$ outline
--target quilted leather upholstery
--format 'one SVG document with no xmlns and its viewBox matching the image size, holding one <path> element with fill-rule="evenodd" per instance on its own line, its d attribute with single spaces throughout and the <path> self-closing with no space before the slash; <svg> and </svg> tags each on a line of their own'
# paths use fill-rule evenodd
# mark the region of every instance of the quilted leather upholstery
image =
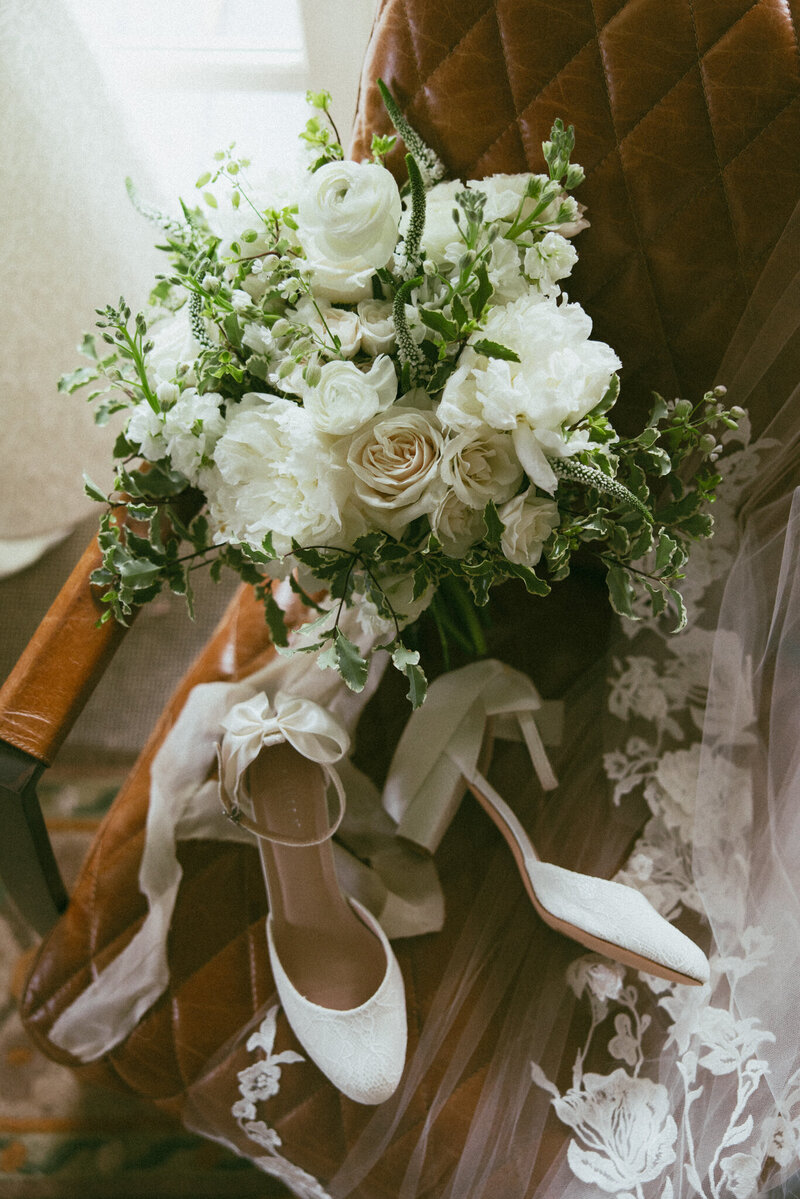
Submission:
<svg viewBox="0 0 800 1199">
<path fill-rule="evenodd" d="M 714 375 L 757 277 L 797 201 L 800 118 L 796 0 L 499 0 L 383 0 L 365 65 L 351 155 L 358 159 L 368 154 L 372 131 L 388 132 L 390 127 L 374 79 L 383 78 L 414 126 L 441 156 L 451 173 L 465 178 L 543 168 L 541 145 L 557 115 L 576 127 L 576 158 L 588 174 L 577 194 L 593 224 L 576 242 L 581 257 L 569 288 L 593 317 L 596 334 L 616 349 L 624 364 L 618 413 L 628 416 L 647 401 L 653 387 L 668 396 L 695 394 L 719 381 Z M 399 146 L 391 163 L 399 174 L 404 170 Z"/>
<path fill-rule="evenodd" d="M 611 342 L 625 360 L 624 395 L 630 412 L 654 383 L 670 395 L 714 382 L 714 372 L 758 272 L 798 195 L 798 54 L 792 8 L 781 0 L 458 0 L 382 0 L 367 58 L 352 153 L 365 154 L 369 130 L 387 126 L 372 80 L 383 76 L 416 125 L 454 172 L 469 176 L 541 166 L 539 144 L 557 114 L 576 125 L 579 159 L 589 172 L 581 193 L 594 225 L 580 237 L 581 267 L 572 290 L 591 310 L 598 334 Z M 254 849 L 198 842 L 181 848 L 184 876 L 170 936 L 171 987 L 124 1044 L 84 1072 L 132 1088 L 177 1113 L 188 1085 L 235 1029 L 273 995 L 263 936 L 265 898 Z M 271 652 L 250 593 L 243 589 L 208 648 L 183 683 L 101 830 L 67 912 L 41 948 L 23 1000 L 27 1027 L 45 1052 L 67 1061 L 48 1041 L 48 1029 L 69 1000 L 132 937 L 144 913 L 136 882 L 146 812 L 149 762 L 189 687 L 198 681 L 242 675 Z M 529 671 L 545 694 L 560 694 L 601 650 L 606 630 L 595 577 L 575 576 L 548 601 L 521 602 L 515 590 L 501 594 L 493 653 Z M 440 849 L 439 865 L 449 901 L 444 933 L 397 944 L 408 992 L 412 1052 L 463 917 L 499 843 L 493 828 L 476 807 L 465 806 Z M 289 1071 L 269 1113 L 291 1158 L 324 1179 L 337 1167 L 370 1114 L 336 1093 L 310 1064 Z M 443 1179 L 458 1156 L 505 1013 L 502 1008 L 478 1049 L 467 1076 L 436 1123 L 428 1149 Z M 405 709 L 399 681 L 391 678 L 366 710 L 359 731 L 358 761 L 380 781 Z M 419 1094 L 363 1195 L 393 1198 L 426 1111 L 428 1092 Z M 633 830 L 618 827 L 593 801 L 586 809 L 587 844 L 600 835 L 622 855 Z M 570 951 L 567 941 L 529 922 L 533 962 L 563 963 Z M 560 1129 L 549 1125 L 534 1182 L 559 1144 Z M 498 779 L 524 792 L 512 752 Z M 289 1029 L 279 1024 L 278 1050 L 292 1044 Z M 520 888 L 520 905 L 508 919 L 530 919 Z M 447 1060 L 447 1044 L 430 1080 L 434 1085 Z M 546 819 L 539 843 L 548 851 Z"/>
</svg>

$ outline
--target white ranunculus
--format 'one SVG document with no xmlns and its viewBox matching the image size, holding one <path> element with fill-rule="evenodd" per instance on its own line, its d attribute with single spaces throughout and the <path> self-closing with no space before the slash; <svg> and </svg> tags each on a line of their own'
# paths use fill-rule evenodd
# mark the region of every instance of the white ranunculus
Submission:
<svg viewBox="0 0 800 1199">
<path fill-rule="evenodd" d="M 531 481 L 544 490 L 555 491 L 556 478 L 546 458 L 567 455 L 583 449 L 584 440 L 565 436 L 601 401 L 621 363 L 611 348 L 602 342 L 590 340 L 591 319 L 579 305 L 563 303 L 532 293 L 492 310 L 483 330 L 470 341 L 483 337 L 516 351 L 520 362 L 489 358 L 475 351 L 469 343 L 462 352 L 459 367 L 447 381 L 437 413 L 443 427 L 462 431 L 484 425 L 513 432 L 516 452 Z"/>
<path fill-rule="evenodd" d="M 357 313 L 361 329 L 361 343 L 364 350 L 373 355 L 390 353 L 394 351 L 396 340 L 394 323 L 392 317 L 392 304 L 388 301 L 371 299 L 358 302 Z"/>
<path fill-rule="evenodd" d="M 164 435 L 164 418 L 162 413 L 155 412 L 147 401 L 141 401 L 132 410 L 127 422 L 125 433 L 128 440 L 139 445 L 143 457 L 151 461 L 156 461 L 166 456 L 167 447 Z"/>
<path fill-rule="evenodd" d="M 294 402 L 265 394 L 252 393 L 244 397 L 238 409 L 228 418 L 226 430 L 215 446 L 214 467 L 202 473 L 202 485 L 208 496 L 210 513 L 220 539 L 260 545 L 267 533 L 272 533 L 274 547 L 279 556 L 289 552 L 293 538 L 304 544 L 344 544 L 342 514 L 349 490 L 344 474 L 323 438 L 315 431 L 310 414 Z"/>
<path fill-rule="evenodd" d="M 548 295 L 559 295 L 558 281 L 569 276 L 578 260 L 578 255 L 571 243 L 559 233 L 549 232 L 537 244 L 526 251 L 524 262 L 525 273 L 532 279 L 536 279 L 542 293 Z"/>
<path fill-rule="evenodd" d="M 295 313 L 287 312 L 286 316 L 290 321 L 308 326 L 317 337 L 333 352 L 332 337 L 337 336 L 341 344 L 340 351 L 346 358 L 353 358 L 361 347 L 362 337 L 361 325 L 357 314 L 351 310 L 334 307 L 324 300 L 312 301 L 310 297 L 304 297 L 297 305 Z"/>
<path fill-rule="evenodd" d="M 432 511 L 443 497 L 446 485 L 439 474 L 443 440 L 436 417 L 407 407 L 374 417 L 368 425 L 354 436 L 347 453 L 347 463 L 355 478 L 355 493 L 368 516 L 377 526 L 396 536 L 416 517 Z"/>
<path fill-rule="evenodd" d="M 194 388 L 185 391 L 164 417 L 164 435 L 173 467 L 183 473 L 192 484 L 198 483 L 198 474 L 205 459 L 210 457 L 217 441 L 224 431 L 225 422 L 220 412 L 223 397 L 216 393 L 198 394 Z"/>
<path fill-rule="evenodd" d="M 532 567 L 539 561 L 545 542 L 559 523 L 559 514 L 557 506 L 553 501 L 536 497 L 530 488 L 529 491 L 513 498 L 498 509 L 498 514 L 504 526 L 501 542 L 502 553 L 511 562 Z"/>
<path fill-rule="evenodd" d="M 481 540 L 485 534 L 485 527 L 480 510 L 461 503 L 454 490 L 448 490 L 439 504 L 430 516 L 432 530 L 441 543 L 443 552 L 450 557 L 461 559 L 475 543 Z"/>
<path fill-rule="evenodd" d="M 514 495 L 522 479 L 522 468 L 516 455 L 511 435 L 485 427 L 456 434 L 445 443 L 441 467 L 442 477 L 463 505 L 482 511 L 490 500 L 499 505 Z"/>
<path fill-rule="evenodd" d="M 319 383 L 307 392 L 304 399 L 304 407 L 309 413 L 316 429 L 323 433 L 338 436 L 354 433 L 374 416 L 390 407 L 396 398 L 397 382 L 394 366 L 389 356 L 381 355 L 372 364 L 368 372 L 364 372 L 352 363 L 339 360 L 322 365 Z"/>
<path fill-rule="evenodd" d="M 375 270 L 388 264 L 397 244 L 402 205 L 394 177 L 383 166 L 344 161 L 326 164 L 309 176 L 299 202 L 298 214 L 299 236 L 312 272 L 315 293 L 327 299 L 348 302 L 367 298 L 370 279 Z"/>
</svg>

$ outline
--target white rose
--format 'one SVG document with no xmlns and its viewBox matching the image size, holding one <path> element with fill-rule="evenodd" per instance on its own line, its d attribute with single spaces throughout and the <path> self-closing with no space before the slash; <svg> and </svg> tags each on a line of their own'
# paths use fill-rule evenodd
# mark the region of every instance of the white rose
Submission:
<svg viewBox="0 0 800 1199">
<path fill-rule="evenodd" d="M 511 435 L 485 427 L 457 434 L 445 443 L 442 455 L 441 473 L 443 478 L 463 505 L 482 511 L 490 500 L 499 503 L 506 501 L 515 493 L 522 479 L 523 472 L 515 452 Z"/>
<path fill-rule="evenodd" d="M 558 281 L 569 276 L 578 259 L 577 253 L 569 241 L 559 233 L 549 232 L 535 245 L 526 251 L 524 262 L 525 273 L 532 279 L 537 280 L 542 293 L 549 295 L 558 295 L 560 290 L 557 285 Z"/>
<path fill-rule="evenodd" d="M 324 440 L 316 433 L 309 413 L 290 400 L 250 392 L 228 419 L 226 429 L 215 448 L 213 468 L 204 472 L 202 482 L 209 499 L 209 509 L 221 539 L 260 545 L 267 533 L 272 533 L 275 550 L 281 556 L 289 552 L 293 538 L 304 544 L 344 544 L 342 513 L 348 493 L 345 477 Z"/>
<path fill-rule="evenodd" d="M 435 417 L 412 409 L 404 409 L 377 416 L 353 438 L 347 453 L 347 462 L 355 478 L 355 494 L 376 525 L 397 537 L 414 518 L 433 510 L 442 498 L 446 488 L 439 471 L 443 440 Z"/>
<path fill-rule="evenodd" d="M 528 491 L 512 499 L 498 509 L 498 514 L 504 526 L 501 542 L 502 553 L 511 562 L 532 567 L 540 560 L 544 543 L 559 523 L 559 514 L 557 506 L 553 501 L 535 497 L 532 488 Z"/>
<path fill-rule="evenodd" d="M 322 365 L 319 383 L 305 394 L 304 407 L 309 413 L 316 429 L 327 434 L 339 436 L 355 432 L 374 416 L 390 407 L 396 398 L 397 382 L 394 366 L 388 356 L 382 355 L 373 362 L 368 372 L 363 372 L 351 362 L 333 361 Z"/>
<path fill-rule="evenodd" d="M 309 177 L 298 207 L 298 235 L 304 248 L 312 273 L 315 292 L 327 299 L 346 302 L 367 298 L 370 279 L 376 268 L 385 266 L 393 254 L 398 238 L 399 223 L 402 209 L 399 191 L 392 175 L 383 166 L 345 161 L 325 164 Z"/>
<path fill-rule="evenodd" d="M 485 527 L 480 510 L 473 507 L 468 507 L 459 500 L 454 491 L 449 490 L 432 513 L 430 518 L 432 530 L 441 543 L 443 551 L 447 556 L 460 559 L 464 557 L 471 546 L 482 539 L 485 534 Z"/>
<path fill-rule="evenodd" d="M 371 299 L 358 302 L 357 313 L 361 329 L 361 343 L 365 351 L 374 355 L 394 352 L 396 339 L 394 324 L 392 317 L 392 304 L 388 301 Z"/>
<path fill-rule="evenodd" d="M 164 435 L 173 467 L 183 473 L 191 483 L 195 484 L 204 459 L 209 458 L 217 441 L 225 429 L 225 422 L 219 410 L 224 398 L 216 393 L 198 394 L 195 389 L 187 389 L 167 412 L 164 419 Z"/>
<path fill-rule="evenodd" d="M 446 383 L 437 414 L 444 427 L 461 431 L 486 424 L 498 430 L 512 430 L 517 454 L 531 481 L 544 490 L 555 491 L 556 479 L 546 457 L 567 455 L 583 448 L 580 437 L 569 440 L 564 432 L 582 420 L 602 399 L 620 362 L 613 350 L 602 342 L 589 340 L 592 322 L 580 305 L 563 303 L 532 293 L 491 310 L 483 331 L 470 340 L 484 337 L 514 350 L 521 361 L 488 358 L 476 352 L 469 343 L 462 352 L 459 367 Z"/>
<path fill-rule="evenodd" d="M 310 297 L 304 297 L 297 306 L 295 313 L 287 312 L 286 317 L 293 323 L 298 323 L 308 326 L 317 337 L 333 352 L 332 336 L 338 337 L 340 344 L 340 353 L 347 358 L 353 358 L 360 348 L 362 340 L 362 330 L 358 315 L 350 309 L 336 308 L 324 300 L 312 301 Z"/>
</svg>

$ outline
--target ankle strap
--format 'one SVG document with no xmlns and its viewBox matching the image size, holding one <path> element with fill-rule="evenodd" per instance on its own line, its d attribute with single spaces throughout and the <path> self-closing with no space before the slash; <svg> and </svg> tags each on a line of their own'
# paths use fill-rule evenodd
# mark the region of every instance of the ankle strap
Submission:
<svg viewBox="0 0 800 1199">
<path fill-rule="evenodd" d="M 302 839 L 278 836 L 266 831 L 251 817 L 247 815 L 236 798 L 232 798 L 220 780 L 219 794 L 224 813 L 234 824 L 247 830 L 260 839 L 277 845 L 300 848 L 318 846 L 330 839 L 337 831 L 345 815 L 346 803 L 344 788 L 338 773 L 327 765 L 320 765 L 328 784 L 333 783 L 337 795 L 338 805 L 334 821 L 322 836 L 310 839 Z M 251 798 L 242 781 L 237 791 L 245 798 Z"/>
</svg>

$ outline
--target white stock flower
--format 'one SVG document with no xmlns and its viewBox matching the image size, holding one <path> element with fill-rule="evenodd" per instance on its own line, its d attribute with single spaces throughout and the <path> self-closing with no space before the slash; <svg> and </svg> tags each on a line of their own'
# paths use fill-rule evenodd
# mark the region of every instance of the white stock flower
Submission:
<svg viewBox="0 0 800 1199">
<path fill-rule="evenodd" d="M 559 233 L 549 231 L 541 240 L 525 252 L 524 267 L 526 275 L 538 282 L 540 290 L 543 294 L 554 296 L 561 292 L 557 282 L 569 276 L 578 260 L 578 255 L 571 243 Z"/>
<path fill-rule="evenodd" d="M 351 362 L 334 361 L 323 364 L 318 385 L 306 393 L 303 406 L 309 413 L 316 429 L 327 434 L 339 436 L 355 432 L 374 416 L 390 407 L 396 398 L 397 382 L 394 366 L 389 356 L 381 355 L 373 362 L 368 372 L 363 372 Z"/>
<path fill-rule="evenodd" d="M 409 408 L 402 408 L 373 418 L 352 440 L 347 455 L 347 462 L 355 477 L 355 495 L 377 526 L 396 536 L 416 517 L 432 511 L 443 497 L 445 486 L 439 471 L 444 440 L 434 416 Z"/>
<path fill-rule="evenodd" d="M 361 329 L 361 343 L 365 351 L 373 355 L 391 353 L 395 348 L 396 338 L 394 324 L 392 317 L 392 304 L 388 301 L 371 299 L 360 301 L 357 306 L 357 313 Z"/>
<path fill-rule="evenodd" d="M 343 476 L 323 438 L 315 430 L 309 412 L 289 400 L 251 392 L 228 420 L 226 428 L 215 449 L 214 467 L 203 473 L 202 483 L 208 497 L 210 513 L 223 539 L 260 545 L 267 533 L 272 533 L 274 547 L 279 557 L 290 551 L 293 537 L 304 544 L 344 544 L 342 511 L 349 492 Z"/>
<path fill-rule="evenodd" d="M 126 438 L 139 445 L 143 457 L 151 461 L 156 461 L 166 456 L 167 447 L 164 435 L 164 421 L 163 414 L 155 412 L 146 401 L 141 401 L 132 410 L 126 426 Z"/>
<path fill-rule="evenodd" d="M 349 309 L 336 308 L 324 300 L 313 301 L 306 295 L 297 305 L 295 313 L 287 312 L 286 316 L 290 321 L 308 326 L 317 337 L 333 350 L 332 336 L 338 337 L 340 342 L 340 352 L 347 358 L 351 358 L 358 352 L 362 342 L 362 330 L 357 314 Z"/>
<path fill-rule="evenodd" d="M 496 306 L 519 298 L 528 291 L 530 286 L 522 275 L 519 248 L 512 242 L 501 237 L 493 243 L 487 265 L 487 274 L 493 289 L 492 304 Z"/>
<path fill-rule="evenodd" d="M 584 418 L 602 399 L 620 362 L 613 350 L 602 342 L 589 340 L 592 320 L 578 304 L 563 303 L 531 293 L 503 306 L 493 308 L 483 330 L 471 338 L 471 343 L 482 337 L 508 347 L 518 355 L 520 362 L 483 356 L 468 343 L 461 355 L 460 365 L 447 382 L 437 414 L 444 427 L 460 431 L 486 424 L 498 430 L 512 430 L 517 454 L 532 483 L 552 493 L 557 481 L 546 457 L 564 456 L 584 448 L 585 437 L 567 438 L 567 431 Z"/>
<path fill-rule="evenodd" d="M 370 279 L 375 270 L 386 265 L 396 246 L 402 206 L 396 183 L 389 171 L 378 165 L 345 161 L 325 164 L 309 177 L 300 198 L 298 212 L 299 236 L 312 272 L 315 292 L 327 299 L 347 302 L 368 298 Z"/>
<path fill-rule="evenodd" d="M 485 535 L 485 527 L 480 510 L 467 506 L 460 501 L 454 490 L 448 490 L 430 517 L 432 531 L 441 543 L 443 551 L 447 556 L 459 559 L 464 557 L 469 549 Z"/>
<path fill-rule="evenodd" d="M 473 431 L 469 430 L 455 435 L 446 442 L 443 450 L 441 469 L 443 478 L 462 504 L 482 511 L 490 500 L 500 504 L 514 495 L 522 479 L 522 470 L 509 434 L 496 431 L 486 426 Z"/>
<path fill-rule="evenodd" d="M 487 223 L 500 219 L 510 219 L 514 217 L 522 204 L 531 175 L 527 174 L 496 174 L 481 180 L 468 180 L 466 187 L 482 192 L 487 198 L 482 217 Z M 525 200 L 521 216 L 525 218 L 531 214 L 538 202 L 529 197 Z M 543 189 L 550 182 L 545 175 L 535 176 Z M 550 213 L 551 205 L 545 212 Z M 538 219 L 544 219 L 544 215 Z"/>
<path fill-rule="evenodd" d="M 183 473 L 192 484 L 197 483 L 199 471 L 205 459 L 210 457 L 214 446 L 224 430 L 225 422 L 219 410 L 224 398 L 216 393 L 198 394 L 195 389 L 188 389 L 166 413 L 164 421 L 164 435 L 173 467 Z"/>
<path fill-rule="evenodd" d="M 188 368 L 194 363 L 201 349 L 200 345 L 193 335 L 187 304 L 177 313 L 152 326 L 149 332 L 152 348 L 148 353 L 146 363 L 149 377 L 156 389 L 162 382 L 173 382 L 181 367 Z M 193 377 L 184 369 L 180 376 L 193 383 Z"/>
<path fill-rule="evenodd" d="M 553 501 L 535 497 L 532 488 L 498 508 L 498 514 L 504 526 L 501 542 L 502 553 L 511 562 L 532 567 L 540 560 L 544 543 L 559 523 L 559 514 L 557 506 Z"/>
</svg>

